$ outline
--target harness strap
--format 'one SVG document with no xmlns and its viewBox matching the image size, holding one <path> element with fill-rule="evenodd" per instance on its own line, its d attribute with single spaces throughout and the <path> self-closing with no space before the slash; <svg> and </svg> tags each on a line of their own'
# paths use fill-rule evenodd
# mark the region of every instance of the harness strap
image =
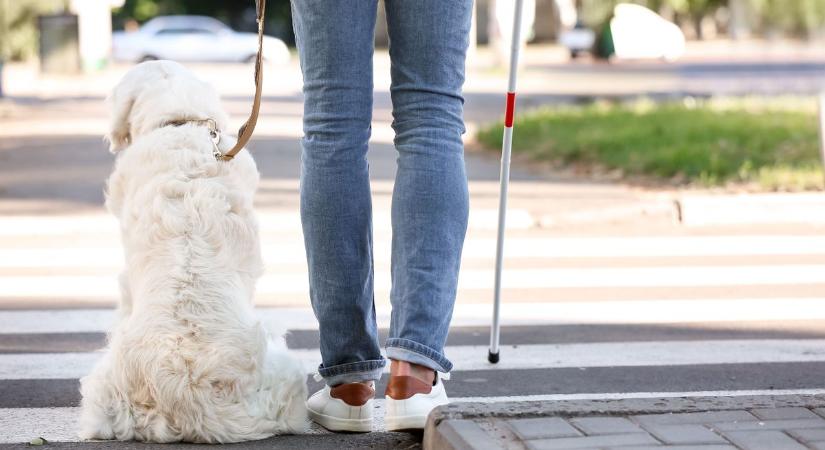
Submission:
<svg viewBox="0 0 825 450">
<path fill-rule="evenodd" d="M 219 160 L 227 161 L 231 160 L 245 146 L 252 136 L 259 114 L 262 91 L 262 72 L 264 24 L 264 20 L 266 0 L 256 0 L 256 8 L 258 31 L 258 50 L 255 62 L 255 94 L 250 115 L 246 122 L 239 129 L 237 142 L 235 146 L 224 154 L 217 156 Z"/>
</svg>

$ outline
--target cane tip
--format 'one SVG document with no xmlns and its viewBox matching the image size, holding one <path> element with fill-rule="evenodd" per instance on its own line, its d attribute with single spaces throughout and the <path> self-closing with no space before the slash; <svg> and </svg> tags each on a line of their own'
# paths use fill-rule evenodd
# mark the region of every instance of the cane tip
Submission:
<svg viewBox="0 0 825 450">
<path fill-rule="evenodd" d="M 492 351 L 488 351 L 488 361 L 493 364 L 494 364 L 498 363 L 500 358 L 498 352 L 494 353 Z"/>
</svg>

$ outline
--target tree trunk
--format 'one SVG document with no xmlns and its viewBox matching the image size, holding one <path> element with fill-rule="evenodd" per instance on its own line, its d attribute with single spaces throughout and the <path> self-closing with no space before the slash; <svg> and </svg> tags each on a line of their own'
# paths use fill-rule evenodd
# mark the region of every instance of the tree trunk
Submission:
<svg viewBox="0 0 825 450">
<path fill-rule="evenodd" d="M 702 26 L 703 16 L 700 14 L 696 14 L 692 16 L 692 21 L 694 28 L 697 40 L 703 40 L 703 31 Z"/>
</svg>

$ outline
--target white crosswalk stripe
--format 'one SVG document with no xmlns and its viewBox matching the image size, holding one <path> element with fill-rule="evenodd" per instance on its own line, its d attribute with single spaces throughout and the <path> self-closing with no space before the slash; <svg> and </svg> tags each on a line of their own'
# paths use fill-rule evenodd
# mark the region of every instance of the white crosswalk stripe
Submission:
<svg viewBox="0 0 825 450">
<path fill-rule="evenodd" d="M 825 297 L 818 298 L 720 299 L 659 300 L 629 301 L 530 303 L 507 303 L 502 312 L 502 325 L 508 326 L 579 324 L 656 324 L 702 322 L 825 320 Z M 115 314 L 113 309 L 69 309 L 65 310 L 0 310 L 0 333 L 74 333 L 105 332 L 114 319 Z M 256 313 L 262 321 L 288 324 L 291 330 L 316 330 L 319 326 L 310 308 L 258 308 Z M 489 325 L 492 305 L 487 304 L 458 304 L 455 308 L 452 326 L 457 327 L 481 327 Z M 390 324 L 390 309 L 383 307 L 376 309 L 378 327 L 388 328 Z"/>
<path fill-rule="evenodd" d="M 480 226 L 471 231 L 466 242 L 453 327 L 463 333 L 464 342 L 449 344 L 444 351 L 456 366 L 448 387 L 454 400 L 483 402 L 781 394 L 825 395 L 825 380 L 816 375 L 825 369 L 825 237 L 784 234 L 660 236 L 647 237 L 591 236 L 556 237 L 532 228 L 531 217 L 515 214 L 513 230 L 523 233 L 508 239 L 502 324 L 505 328 L 501 363 L 493 366 L 486 361 L 486 342 L 491 306 L 483 297 L 492 288 L 492 227 Z M 103 354 L 93 350 L 115 318 L 112 307 L 86 306 L 91 298 L 113 306 L 118 296 L 117 274 L 124 263 L 115 221 L 101 214 L 84 216 L 0 218 L 0 443 L 18 443 L 40 435 L 52 441 L 76 441 L 77 382 Z M 279 302 L 281 298 L 307 297 L 306 266 L 295 212 L 263 213 L 263 254 L 268 270 L 259 284 L 259 294 L 271 299 L 255 312 L 264 323 L 281 323 L 306 339 L 293 350 L 311 373 L 318 366 L 317 322 L 307 303 Z M 386 219 L 378 217 L 376 229 L 376 292 L 385 298 L 388 290 L 389 237 Z M 579 334 L 562 343 L 536 340 L 535 331 L 576 326 Z M 378 301 L 376 311 L 379 328 L 388 329 L 391 315 L 386 301 Z M 639 337 L 626 332 L 616 341 L 598 334 L 624 327 L 638 327 Z M 21 342 L 59 343 L 64 340 L 70 344 L 39 350 Z M 594 289 L 606 298 L 578 297 Z M 624 289 L 629 294 L 612 298 L 609 293 Z M 661 299 L 641 294 L 655 288 Z M 486 221 L 483 210 L 474 217 L 479 224 Z M 530 291 L 531 299 L 519 299 L 518 293 Z M 794 323 L 807 323 L 807 328 L 794 329 Z"/>
<path fill-rule="evenodd" d="M 503 346 L 500 351 L 507 357 L 498 364 L 490 364 L 485 359 L 487 346 L 471 346 L 445 347 L 444 352 L 461 371 L 567 368 L 656 366 L 672 366 L 716 364 L 780 363 L 791 362 L 825 362 L 825 339 L 805 339 L 801 340 L 725 340 L 674 342 L 669 341 Z M 24 377 L 30 379 L 55 379 L 80 378 L 91 371 L 96 362 L 103 356 L 101 352 L 72 353 L 0 354 L 0 380 L 12 380 Z M 293 350 L 294 354 L 303 362 L 308 374 L 313 373 L 321 360 L 317 349 L 307 350 Z"/>
<path fill-rule="evenodd" d="M 793 284 L 819 284 L 824 281 L 825 265 L 783 265 L 779 266 L 750 266 L 734 267 L 718 266 L 696 267 L 667 267 L 560 269 L 511 269 L 503 277 L 502 288 L 508 289 L 576 288 L 593 287 L 641 287 L 721 286 Z M 78 293 L 85 297 L 116 299 L 119 292 L 117 280 L 112 276 L 66 275 L 29 275 L 25 276 L 8 276 L 3 279 L 3 291 L 6 296 L 19 298 L 34 297 L 64 297 L 67 292 Z M 309 292 L 308 280 L 302 273 L 288 273 L 266 274 L 259 279 L 256 292 L 260 295 L 292 294 Z M 488 290 L 493 288 L 493 270 L 463 270 L 459 278 L 459 290 Z M 385 277 L 375 277 L 375 290 L 384 293 L 390 290 L 390 281 Z"/>
</svg>

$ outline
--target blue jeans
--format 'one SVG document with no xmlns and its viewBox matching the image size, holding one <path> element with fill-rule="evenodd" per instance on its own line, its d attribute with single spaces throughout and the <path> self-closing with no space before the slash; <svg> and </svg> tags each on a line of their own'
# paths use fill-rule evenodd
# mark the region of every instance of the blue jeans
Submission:
<svg viewBox="0 0 825 450">
<path fill-rule="evenodd" d="M 379 379 L 386 362 L 381 355 L 374 309 L 372 215 L 367 153 L 371 129 L 373 85 L 373 47 L 377 0 L 291 0 L 293 22 L 304 80 L 304 137 L 302 143 L 300 203 L 302 224 L 308 263 L 311 302 L 320 327 L 322 363 L 318 370 L 328 385 Z M 447 373 L 453 366 L 443 352 L 455 300 L 461 253 L 468 221 L 468 194 L 461 136 L 464 132 L 462 87 L 473 0 L 385 0 L 392 67 L 391 94 L 398 168 L 392 197 L 391 324 L 385 352 L 389 358 L 422 365 Z"/>
</svg>

